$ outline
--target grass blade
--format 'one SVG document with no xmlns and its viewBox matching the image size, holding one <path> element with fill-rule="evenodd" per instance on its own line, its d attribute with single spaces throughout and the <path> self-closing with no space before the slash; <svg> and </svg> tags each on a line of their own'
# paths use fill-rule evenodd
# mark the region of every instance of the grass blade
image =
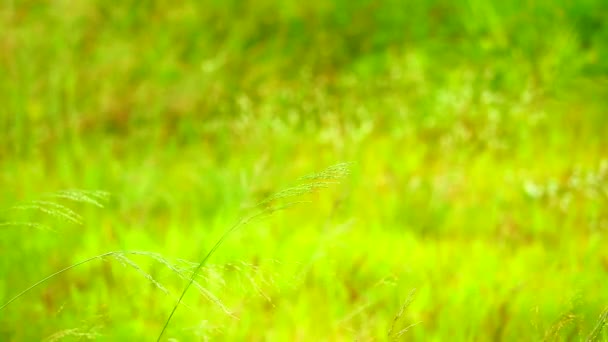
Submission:
<svg viewBox="0 0 608 342">
<path fill-rule="evenodd" d="M 608 322 L 608 308 L 606 308 L 602 313 L 595 327 L 586 339 L 585 341 L 588 342 L 592 342 L 599 341 L 602 333 L 603 328 L 605 327 Z"/>
</svg>

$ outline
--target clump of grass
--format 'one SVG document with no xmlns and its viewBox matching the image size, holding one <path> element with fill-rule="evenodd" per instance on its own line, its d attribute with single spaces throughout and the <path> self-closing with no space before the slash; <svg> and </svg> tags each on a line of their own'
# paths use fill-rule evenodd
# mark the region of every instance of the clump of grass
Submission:
<svg viewBox="0 0 608 342">
<path fill-rule="evenodd" d="M 271 195 L 257 205 L 257 211 L 251 215 L 240 220 L 224 232 L 213 246 L 205 255 L 195 268 L 189 281 L 183 290 L 167 319 L 156 341 L 160 341 L 166 330 L 172 318 L 188 290 L 192 286 L 197 275 L 210 258 L 223 243 L 228 236 L 238 229 L 250 223 L 255 219 L 269 215 L 277 211 L 285 209 L 300 203 L 304 203 L 304 201 L 296 201 L 295 198 L 329 187 L 330 185 L 340 183 L 338 181 L 350 173 L 350 163 L 341 163 L 329 167 L 322 171 L 304 176 L 299 179 L 300 183 Z"/>
<path fill-rule="evenodd" d="M 113 251 L 100 254 L 86 259 L 66 267 L 40 280 L 16 295 L 0 306 L 0 311 L 19 299 L 34 289 L 42 285 L 51 279 L 79 266 L 93 261 L 109 259 L 114 260 L 132 269 L 146 279 L 165 294 L 170 294 L 169 290 L 137 264 L 131 257 L 136 256 L 142 256 L 150 259 L 162 265 L 177 275 L 180 279 L 187 280 L 187 284 L 178 298 L 158 338 L 160 340 L 187 291 L 193 286 L 197 288 L 202 295 L 222 309 L 227 314 L 233 316 L 232 312 L 196 279 L 202 277 L 201 272 L 209 259 L 217 250 L 231 233 L 257 219 L 306 201 L 295 199 L 301 196 L 312 193 L 338 183 L 340 179 L 349 174 L 350 163 L 342 163 L 330 167 L 320 172 L 311 174 L 300 178 L 300 183 L 271 195 L 254 207 L 254 213 L 239 220 L 233 226 L 226 230 L 213 246 L 198 263 L 192 263 L 181 260 L 181 264 L 170 262 L 160 254 L 147 251 Z M 56 199 L 64 199 L 91 204 L 103 208 L 103 203 L 109 198 L 109 194 L 101 191 L 66 190 L 46 195 L 47 199 L 27 202 L 14 206 L 9 210 L 34 210 L 73 223 L 82 224 L 83 220 L 81 216 L 65 205 L 57 203 Z M 48 337 L 52 341 L 68 336 L 73 336 L 81 338 L 92 338 L 91 332 L 80 329 L 67 329 Z M 4 225 L 16 225 L 37 227 L 41 224 L 27 221 L 21 222 L 3 222 Z M 250 278 L 251 283 L 263 295 L 254 279 Z"/>
</svg>

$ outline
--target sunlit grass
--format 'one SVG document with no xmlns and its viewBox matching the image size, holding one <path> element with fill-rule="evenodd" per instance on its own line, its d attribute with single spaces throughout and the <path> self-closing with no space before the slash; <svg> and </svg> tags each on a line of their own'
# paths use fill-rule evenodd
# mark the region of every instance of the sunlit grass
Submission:
<svg viewBox="0 0 608 342">
<path fill-rule="evenodd" d="M 154 340 L 203 257 L 227 228 L 256 209 L 272 211 L 294 202 L 307 202 L 256 221 L 230 235 L 198 275 L 168 327 L 165 337 L 183 340 L 421 340 L 605 340 L 608 209 L 608 115 L 608 31 L 607 2 L 598 0 L 569 2 L 427 1 L 348 1 L 288 3 L 264 1 L 147 2 L 4 2 L 0 7 L 0 260 L 0 304 L 47 276 L 92 258 L 33 288 L 0 311 L 0 340 Z M 303 180 L 300 176 L 343 160 L 352 161 L 350 175 L 333 187 L 341 167 Z M 66 191 L 73 188 L 102 189 L 114 194 Z M 334 187 L 322 196 L 308 191 Z"/>
</svg>

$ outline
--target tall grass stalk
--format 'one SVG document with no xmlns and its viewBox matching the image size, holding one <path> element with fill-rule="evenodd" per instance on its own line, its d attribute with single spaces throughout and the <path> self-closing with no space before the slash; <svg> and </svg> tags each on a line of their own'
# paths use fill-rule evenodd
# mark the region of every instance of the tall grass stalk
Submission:
<svg viewBox="0 0 608 342">
<path fill-rule="evenodd" d="M 157 341 L 160 341 L 169 325 L 178 307 L 200 271 L 210 258 L 233 232 L 258 218 L 270 215 L 277 211 L 282 210 L 301 203 L 305 203 L 305 201 L 292 201 L 285 203 L 281 203 L 285 200 L 288 200 L 328 187 L 333 184 L 337 184 L 340 179 L 348 175 L 350 168 L 350 163 L 342 163 L 329 167 L 320 172 L 311 174 L 300 178 L 303 183 L 294 186 L 277 192 L 259 203 L 256 207 L 259 211 L 246 218 L 241 219 L 231 227 L 225 231 L 209 251 L 204 256 L 198 264 L 170 313 L 162 329 L 158 336 Z"/>
<path fill-rule="evenodd" d="M 420 324 L 420 322 L 415 323 L 399 328 L 404 325 L 404 321 L 403 316 L 406 310 L 413 301 L 416 289 L 412 289 L 401 306 L 399 311 L 394 318 L 390 328 L 387 335 L 390 341 L 399 341 L 403 335 L 407 331 L 414 326 Z"/>
<path fill-rule="evenodd" d="M 111 251 L 94 256 L 71 265 L 51 274 L 35 283 L 10 299 L 0 307 L 0 311 L 29 292 L 53 278 L 81 265 L 97 260 L 102 260 L 107 258 L 111 258 L 134 270 L 145 278 L 157 288 L 166 294 L 170 294 L 169 290 L 163 285 L 146 272 L 135 262 L 128 257 L 131 256 L 143 256 L 151 259 L 159 263 L 177 275 L 182 279 L 191 279 L 190 277 L 192 272 L 188 271 L 177 265 L 170 262 L 159 254 L 146 251 Z M 198 282 L 194 281 L 194 284 L 202 294 L 221 308 L 225 313 L 234 316 L 223 304 L 219 299 L 214 296 L 208 291 L 203 288 Z"/>
<path fill-rule="evenodd" d="M 595 342 L 600 340 L 602 332 L 604 328 L 608 322 L 608 308 L 606 308 L 602 313 L 595 327 L 588 336 L 585 341 L 588 342 Z"/>
</svg>

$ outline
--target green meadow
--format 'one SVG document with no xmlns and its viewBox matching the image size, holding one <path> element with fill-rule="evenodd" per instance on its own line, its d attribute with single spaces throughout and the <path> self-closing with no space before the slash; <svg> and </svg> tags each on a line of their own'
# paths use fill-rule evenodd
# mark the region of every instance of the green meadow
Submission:
<svg viewBox="0 0 608 342">
<path fill-rule="evenodd" d="M 608 212 L 608 2 L 604 0 L 472 1 L 269 1 L 70 1 L 2 0 L 0 10 L 0 341 L 608 341 Z"/>
</svg>

